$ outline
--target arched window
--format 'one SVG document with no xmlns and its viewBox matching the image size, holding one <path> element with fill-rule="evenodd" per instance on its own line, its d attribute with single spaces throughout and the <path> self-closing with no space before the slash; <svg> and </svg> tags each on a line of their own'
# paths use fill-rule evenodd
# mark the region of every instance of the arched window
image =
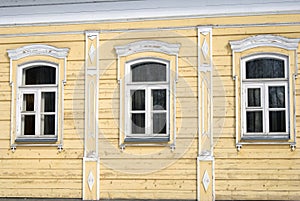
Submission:
<svg viewBox="0 0 300 201">
<path fill-rule="evenodd" d="M 126 125 L 125 127 L 126 133 L 125 141 L 149 140 L 153 141 L 162 140 L 168 141 L 169 131 L 169 86 L 170 88 L 169 79 L 169 63 L 164 61 L 153 59 L 144 59 L 127 63 L 126 68 L 126 79 L 125 77 L 126 84 L 125 88 L 126 94 L 125 104 L 127 109 L 126 114 Z"/>
<path fill-rule="evenodd" d="M 235 41 L 230 41 L 232 52 L 232 76 L 235 83 L 235 104 L 236 146 L 239 151 L 243 145 L 258 144 L 282 144 L 280 145 L 288 144 L 294 151 L 296 143 L 296 104 L 294 91 L 296 90 L 295 80 L 298 74 L 297 59 L 297 52 L 299 40 L 284 37 L 276 35 L 258 35 Z"/>
<path fill-rule="evenodd" d="M 176 132 L 177 128 L 176 115 L 176 86 L 178 79 L 178 55 L 181 44 L 172 44 L 161 41 L 147 40 L 133 42 L 122 46 L 116 46 L 115 48 L 118 59 L 117 69 L 120 98 L 119 128 L 120 133 L 119 140 L 119 145 L 122 150 L 127 146 L 169 146 L 173 151 L 176 145 Z"/>
<path fill-rule="evenodd" d="M 242 95 L 243 113 L 243 134 L 242 138 L 247 139 L 247 137 L 266 138 L 271 137 L 284 138 L 289 139 L 289 115 L 288 80 L 287 57 L 276 55 L 267 55 L 263 54 L 261 55 L 252 56 L 242 59 L 242 87 L 243 97 Z"/>
<path fill-rule="evenodd" d="M 10 85 L 12 90 L 11 105 L 11 128 L 10 126 L 11 149 L 15 150 L 17 146 L 57 146 L 61 151 L 63 144 L 64 106 L 64 87 L 66 83 L 66 73 L 67 57 L 69 50 L 68 48 L 59 48 L 52 46 L 40 44 L 31 44 L 16 49 L 6 50 L 10 59 Z"/>
<path fill-rule="evenodd" d="M 34 62 L 36 63 L 31 63 L 20 66 L 18 75 L 22 77 L 19 79 L 17 92 L 18 96 L 17 107 L 17 141 L 27 140 L 25 138 L 42 138 L 50 140 L 56 140 L 57 136 L 57 121 L 58 117 L 57 112 L 57 92 L 58 88 L 57 79 L 58 76 L 57 65 L 51 63 L 41 62 Z"/>
</svg>

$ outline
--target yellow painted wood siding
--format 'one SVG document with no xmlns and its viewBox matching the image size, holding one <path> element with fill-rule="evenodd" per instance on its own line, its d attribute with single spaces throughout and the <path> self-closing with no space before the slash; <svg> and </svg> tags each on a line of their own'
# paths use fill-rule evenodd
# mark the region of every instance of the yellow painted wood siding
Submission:
<svg viewBox="0 0 300 201">
<path fill-rule="evenodd" d="M 84 55 L 84 35 L 51 36 L 0 38 L 0 47 L 1 51 L 0 58 L 1 71 L 0 82 L 0 88 L 1 92 L 0 99 L 0 109 L 1 113 L 0 122 L 1 127 L 0 142 L 0 197 L 44 197 L 75 198 L 81 197 L 82 191 L 82 164 L 83 150 L 84 108 L 84 60 L 82 55 Z M 11 89 L 9 85 L 9 60 L 7 56 L 6 50 L 18 48 L 22 46 L 35 43 L 51 45 L 58 47 L 66 47 L 70 48 L 67 65 L 67 83 L 65 87 L 64 94 L 64 151 L 58 152 L 57 147 L 18 147 L 14 154 L 10 149 L 10 121 Z"/>
<path fill-rule="evenodd" d="M 157 31 L 147 31 L 143 33 L 135 34 L 125 31 L 137 29 L 207 25 L 252 24 L 300 22 L 300 15 L 268 15 L 269 16 L 233 17 L 196 19 L 163 20 L 139 22 L 67 25 L 11 27 L 0 27 L 0 34 L 39 33 L 45 33 L 45 35 L 27 36 L 13 36 L 0 38 L 0 128 L 0 197 L 82 197 L 82 169 L 84 122 L 84 64 L 85 56 L 84 33 L 74 34 L 47 34 L 47 32 L 60 32 L 94 30 L 106 30 L 123 29 L 125 32 L 111 33 L 105 32 L 100 34 L 100 69 L 99 104 L 99 141 L 108 140 L 113 146 L 104 151 L 100 146 L 100 195 L 102 199 L 106 198 L 183 199 L 196 199 L 197 116 L 197 75 L 196 71 L 197 59 L 197 32 L 195 27 L 187 30 Z M 300 38 L 300 26 L 250 26 L 245 28 L 241 26 L 234 28 L 213 28 L 213 46 L 214 78 L 214 111 L 216 115 L 214 119 L 216 142 L 215 153 L 216 199 L 221 200 L 239 199 L 274 200 L 295 200 L 299 198 L 300 180 L 299 176 L 300 166 L 300 158 L 299 149 L 292 153 L 287 145 L 257 146 L 249 145 L 242 148 L 241 152 L 237 152 L 235 148 L 235 115 L 234 82 L 232 78 L 232 58 L 229 40 L 239 40 L 256 34 L 271 34 L 294 38 Z M 177 142 L 178 146 L 173 153 L 169 150 L 168 154 L 144 156 L 148 153 L 154 153 L 159 150 L 168 148 L 146 147 L 127 147 L 123 154 L 118 148 L 118 140 L 119 136 L 118 123 L 119 99 L 118 91 L 116 57 L 114 53 L 114 45 L 126 44 L 133 41 L 150 39 L 175 43 L 188 40 L 190 45 L 182 46 L 179 55 L 179 81 L 177 85 L 178 108 L 177 115 L 178 122 L 187 120 L 188 124 L 178 124 Z M 9 85 L 9 61 L 6 50 L 16 48 L 33 43 L 46 44 L 58 47 L 69 47 L 70 51 L 67 61 L 67 82 L 64 93 L 64 150 L 60 153 L 53 147 L 18 147 L 15 153 L 9 150 L 11 89 Z M 300 84 L 297 79 L 297 126 L 300 120 L 299 98 Z M 132 160 L 127 154 L 136 155 L 137 164 L 136 171 L 129 165 Z M 169 164 L 159 169 L 150 165 L 164 163 Z M 184 81 L 188 84 L 193 95 L 186 95 L 186 85 Z M 218 113 L 225 105 L 225 113 Z M 115 155 L 111 154 L 111 150 L 116 151 Z M 121 167 L 114 167 L 120 163 Z"/>
<path fill-rule="evenodd" d="M 214 114 L 220 114 L 215 116 L 215 123 L 224 120 L 224 125 L 220 134 L 214 133 L 218 137 L 214 151 L 215 156 L 216 194 L 216 199 L 221 200 L 226 200 L 230 199 L 239 200 L 243 199 L 254 200 L 295 200 L 299 199 L 300 178 L 299 173 L 299 169 L 300 157 L 299 150 L 292 152 L 288 145 L 244 145 L 239 153 L 235 148 L 235 105 L 234 82 L 232 79 L 232 53 L 229 45 L 229 41 L 242 39 L 259 34 L 267 34 L 278 35 L 290 38 L 300 38 L 299 26 L 279 26 L 261 27 L 257 26 L 214 29 L 213 33 L 214 67 L 215 67 L 214 78 L 215 82 L 221 81 L 223 84 L 214 89 Z M 297 131 L 299 126 L 299 106 L 300 97 L 297 92 L 296 99 Z M 299 80 L 296 80 L 296 90 L 299 90 Z M 223 114 L 219 112 L 225 106 L 226 109 Z M 297 142 L 299 142 L 299 132 L 297 132 Z M 298 48 L 298 62 L 300 56 Z M 220 126 L 220 123 L 214 126 Z"/>
<path fill-rule="evenodd" d="M 170 31 L 139 31 L 131 33 L 104 33 L 100 35 L 100 66 L 99 117 L 99 132 L 100 136 L 99 148 L 101 165 L 100 170 L 100 197 L 106 199 L 122 198 L 133 199 L 185 199 L 196 200 L 196 169 L 197 141 L 195 137 L 197 133 L 197 73 L 195 60 L 197 57 L 197 32 L 195 28 L 194 30 Z M 117 58 L 114 52 L 112 51 L 115 46 L 128 44 L 139 40 L 157 40 L 170 43 L 179 43 L 181 45 L 178 57 L 179 66 L 178 71 L 179 75 L 179 79 L 176 85 L 177 105 L 176 115 L 177 119 L 177 129 L 176 148 L 174 152 L 171 151 L 169 146 L 165 147 L 133 147 L 127 146 L 123 152 L 118 148 L 119 132 L 118 128 L 119 116 L 119 92 L 116 73 L 117 71 Z M 106 145 L 103 141 L 111 144 L 111 146 Z M 123 70 L 126 66 L 120 66 Z"/>
</svg>

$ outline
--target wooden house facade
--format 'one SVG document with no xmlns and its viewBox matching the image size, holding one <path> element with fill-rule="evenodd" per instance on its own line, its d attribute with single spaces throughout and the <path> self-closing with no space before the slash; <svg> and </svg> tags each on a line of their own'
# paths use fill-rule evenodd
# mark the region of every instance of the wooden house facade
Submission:
<svg viewBox="0 0 300 201">
<path fill-rule="evenodd" d="M 300 113 L 300 84 L 298 78 L 300 30 L 300 0 L 283 1 L 277 0 L 257 1 L 181 1 L 159 0 L 122 1 L 82 0 L 24 1 L 0 1 L 0 198 L 76 198 L 86 200 L 188 200 L 208 201 L 213 200 L 300 200 L 300 153 L 298 149 Z"/>
</svg>

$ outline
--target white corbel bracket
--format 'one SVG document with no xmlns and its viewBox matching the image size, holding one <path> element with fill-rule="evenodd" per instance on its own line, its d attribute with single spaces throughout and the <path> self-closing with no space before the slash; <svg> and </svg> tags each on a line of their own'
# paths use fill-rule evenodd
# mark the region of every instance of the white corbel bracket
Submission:
<svg viewBox="0 0 300 201">
<path fill-rule="evenodd" d="M 63 149 L 63 145 L 61 144 L 59 144 L 57 149 L 58 149 L 59 154 L 61 152 L 62 152 Z"/>
<path fill-rule="evenodd" d="M 175 151 L 176 145 L 175 144 L 171 144 L 170 147 L 170 149 L 173 153 Z"/>
<path fill-rule="evenodd" d="M 121 144 L 120 147 L 121 152 L 125 152 L 124 151 L 126 147 L 126 145 L 125 144 Z"/>
<path fill-rule="evenodd" d="M 239 152 L 242 147 L 242 144 L 236 144 L 237 151 Z"/>
<path fill-rule="evenodd" d="M 293 144 L 290 144 L 291 151 L 295 151 L 296 147 L 296 143 L 291 143 Z"/>
<path fill-rule="evenodd" d="M 11 151 L 14 153 L 16 150 L 16 146 L 14 145 L 11 146 Z"/>
</svg>

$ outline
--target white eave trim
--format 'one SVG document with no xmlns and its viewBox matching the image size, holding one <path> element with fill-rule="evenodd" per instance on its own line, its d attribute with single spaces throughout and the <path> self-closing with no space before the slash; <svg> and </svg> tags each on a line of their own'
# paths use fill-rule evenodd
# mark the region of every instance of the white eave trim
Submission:
<svg viewBox="0 0 300 201">
<path fill-rule="evenodd" d="M 205 0 L 201 1 L 197 0 L 182 1 L 166 0 L 112 0 L 54 0 L 50 2 L 46 0 L 28 0 L 24 1 L 18 0 L 6 1 L 0 5 L 0 26 L 32 25 L 61 24 L 94 23 L 92 22 L 117 22 L 140 21 L 160 19 L 176 19 L 199 18 L 217 17 L 238 16 L 262 15 L 273 14 L 299 14 L 300 0 L 290 0 L 286 1 L 278 0 L 256 0 L 246 1 L 234 0 L 230 1 L 218 0 Z"/>
<path fill-rule="evenodd" d="M 175 55 L 178 54 L 180 46 L 180 44 L 171 44 L 159 41 L 152 40 L 148 40 L 146 41 L 139 41 L 127 44 L 128 45 L 121 46 L 117 46 L 115 47 L 116 53 L 119 57 L 122 56 L 126 56 L 137 53 L 142 52 L 158 52 L 167 54 L 171 55 Z"/>
<path fill-rule="evenodd" d="M 246 50 L 258 47 L 267 46 L 276 47 L 289 50 L 297 50 L 299 41 L 300 41 L 299 39 L 291 39 L 279 36 L 273 35 L 259 35 L 251 37 L 242 40 L 234 41 L 230 41 L 231 49 L 235 52 L 242 52 Z"/>
<path fill-rule="evenodd" d="M 13 50 L 7 50 L 8 55 L 11 60 L 16 60 L 29 56 L 34 56 L 38 55 L 49 56 L 56 58 L 66 58 L 69 51 L 69 48 L 57 48 L 52 46 L 46 45 L 42 45 L 38 44 L 36 45 L 30 45 L 24 46 L 20 48 Z"/>
</svg>

